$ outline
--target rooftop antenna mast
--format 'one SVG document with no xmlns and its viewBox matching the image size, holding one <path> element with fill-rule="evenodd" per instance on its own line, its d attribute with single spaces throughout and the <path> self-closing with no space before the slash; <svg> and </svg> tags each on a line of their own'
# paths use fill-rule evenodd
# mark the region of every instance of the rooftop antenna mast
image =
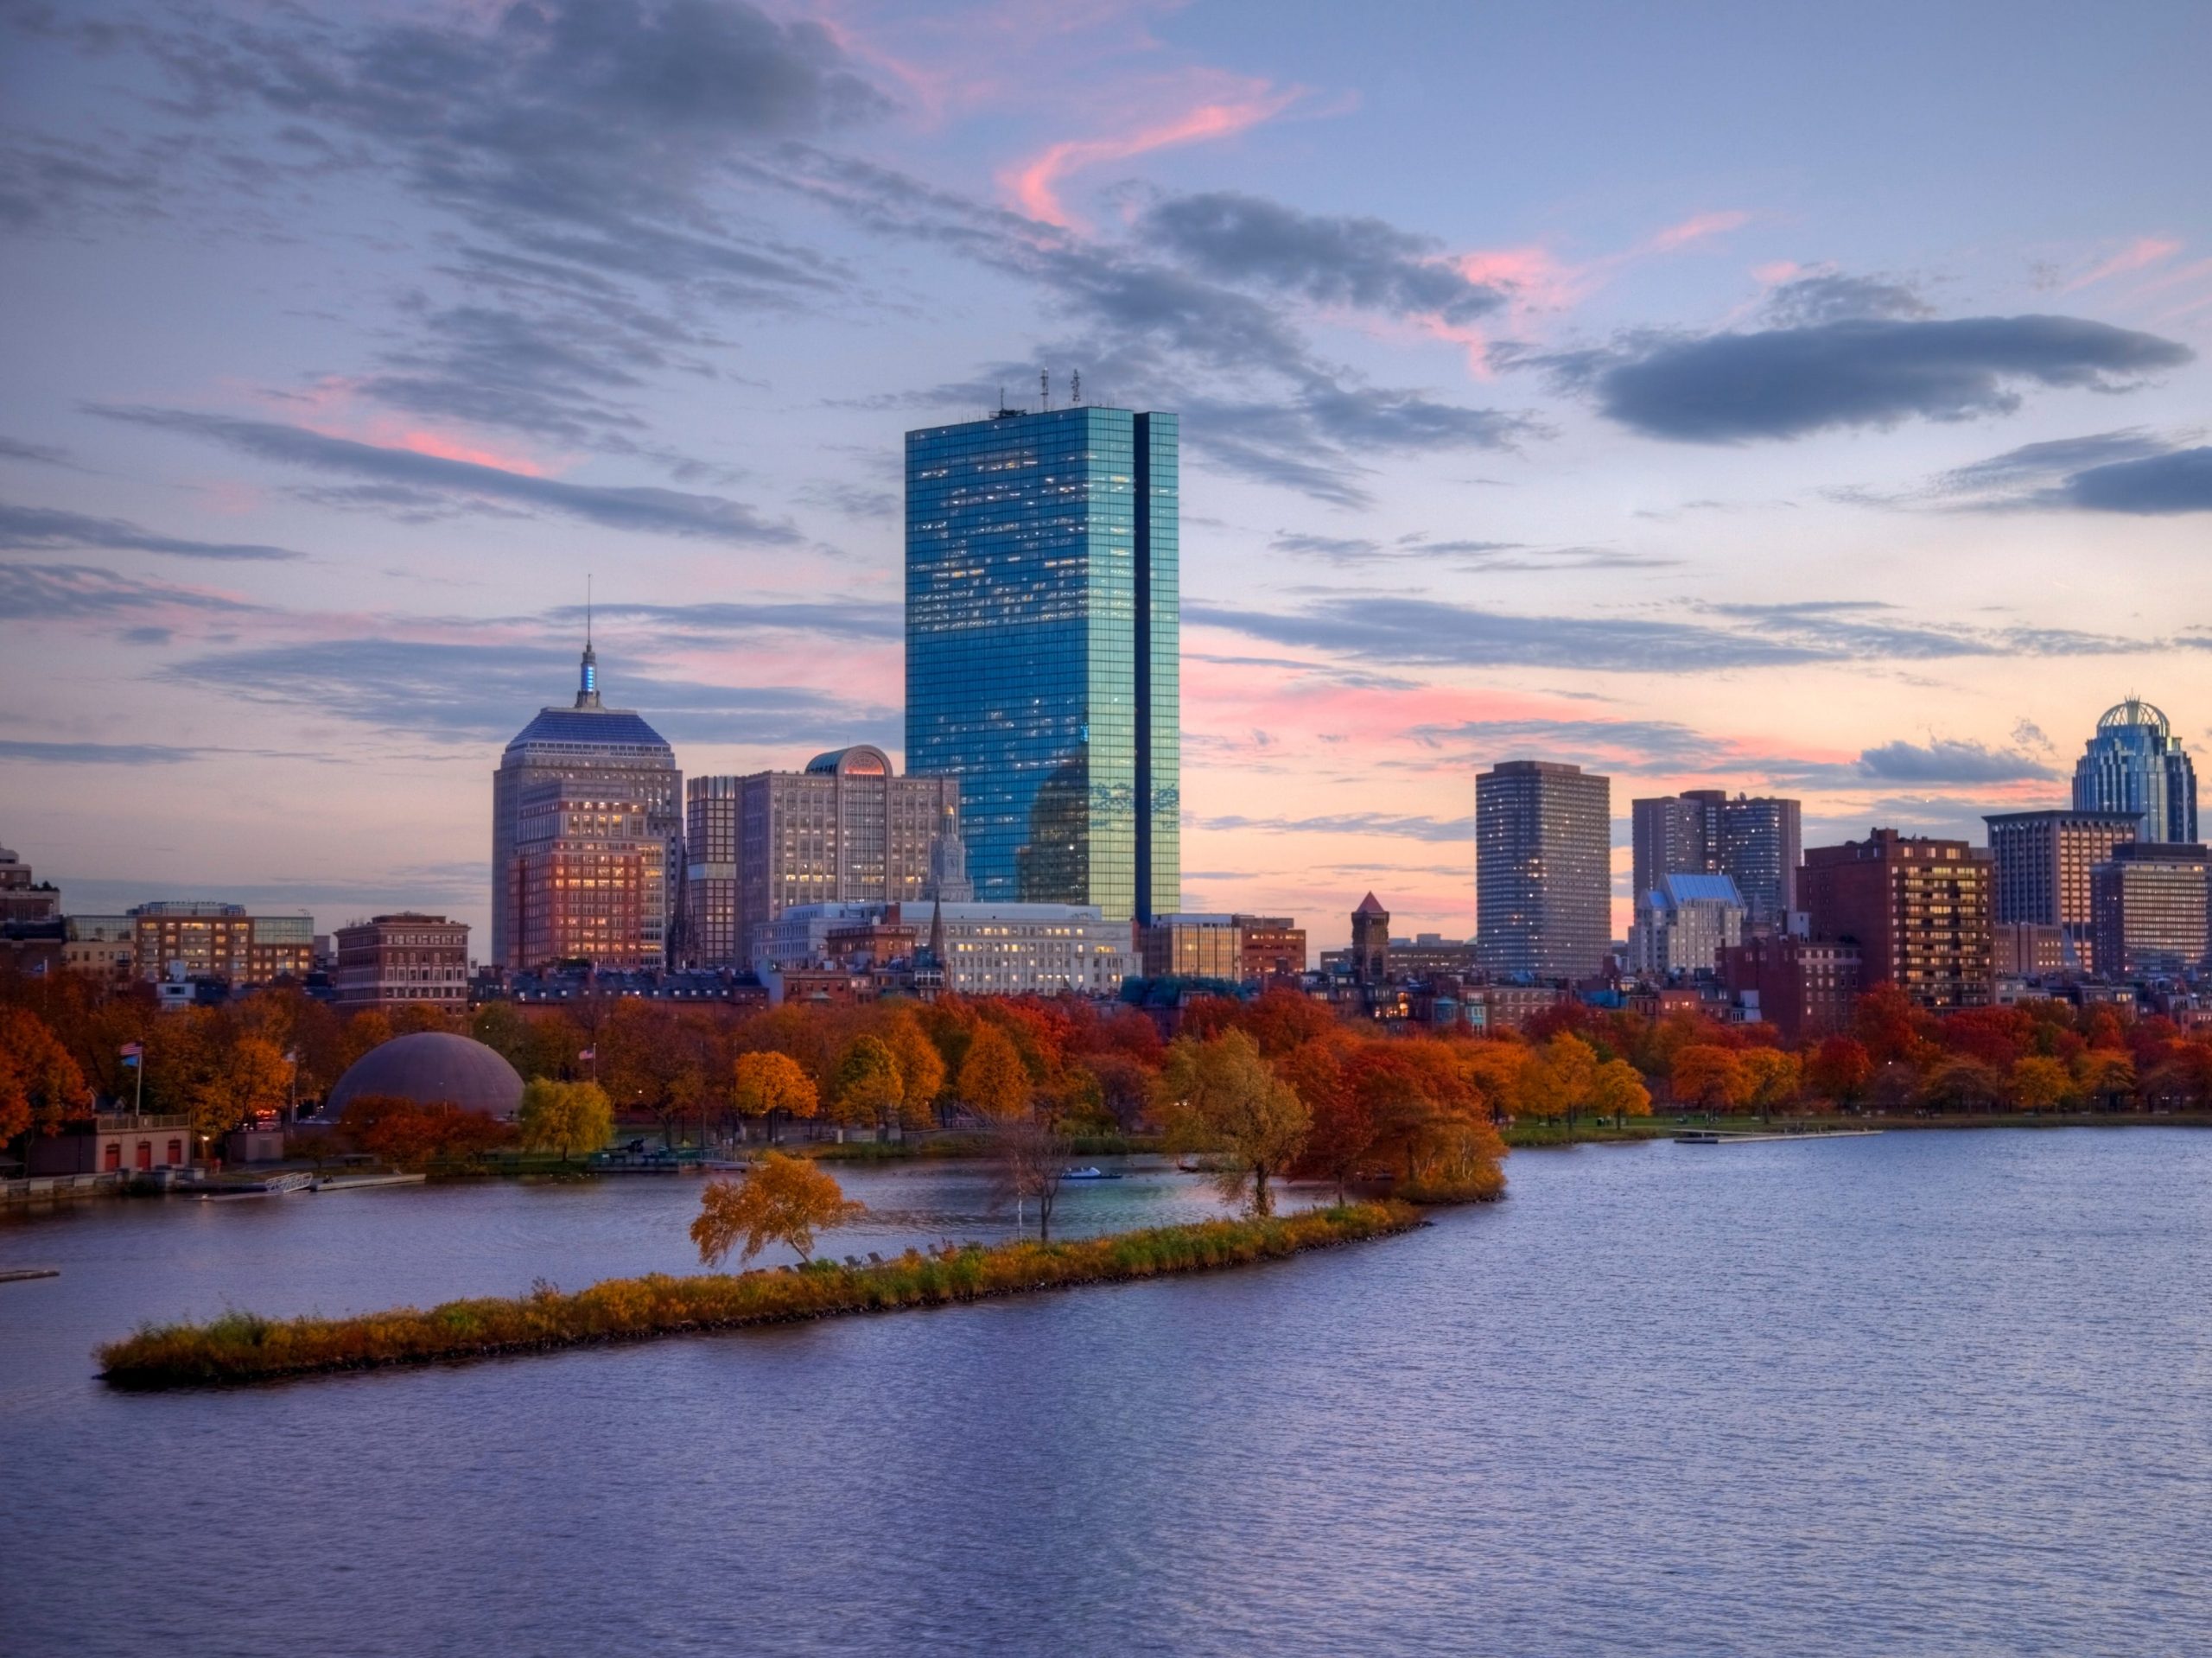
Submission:
<svg viewBox="0 0 2212 1658">
<path fill-rule="evenodd" d="M 1040 411 L 1050 408 L 1049 369 L 1040 371 Z"/>
<path fill-rule="evenodd" d="M 1070 397 L 1071 406 L 1080 406 L 1082 402 L 1081 391 L 1081 378 L 1079 370 L 1071 372 Z"/>
</svg>

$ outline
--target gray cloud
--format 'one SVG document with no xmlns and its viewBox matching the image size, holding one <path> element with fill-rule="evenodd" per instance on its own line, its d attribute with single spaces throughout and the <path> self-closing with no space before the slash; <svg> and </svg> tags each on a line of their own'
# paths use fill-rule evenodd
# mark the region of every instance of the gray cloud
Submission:
<svg viewBox="0 0 2212 1658">
<path fill-rule="evenodd" d="M 151 581 L 93 567 L 0 562 L 0 618 L 27 620 L 67 619 L 115 616 L 149 610 L 174 610 L 233 614 L 254 612 L 258 607 L 222 595 Z"/>
<path fill-rule="evenodd" d="M 1922 746 L 1900 740 L 1863 751 L 1859 764 L 1859 773 L 1867 780 L 1891 784 L 1949 785 L 1981 785 L 2052 779 L 2061 775 L 2054 769 L 2017 748 L 1993 748 L 1977 741 L 1935 739 Z"/>
<path fill-rule="evenodd" d="M 614 487 L 568 484 L 486 465 L 341 439 L 283 424 L 175 410 L 93 406 L 92 411 L 112 418 L 206 438 L 257 458 L 456 497 L 489 499 L 624 530 L 755 545 L 793 545 L 801 539 L 790 524 L 766 521 L 749 505 L 727 498 L 647 487 Z"/>
<path fill-rule="evenodd" d="M 1233 815 L 1192 820 L 1195 827 L 1210 831 L 1255 830 L 1271 833 L 1368 835 L 1410 839 L 1424 842 L 1471 842 L 1474 832 L 1473 817 L 1442 821 L 1430 816 L 1361 812 L 1302 817 L 1254 817 Z"/>
<path fill-rule="evenodd" d="M 904 638 L 904 617 L 901 607 L 893 603 L 849 600 L 820 604 L 785 601 L 663 605 L 636 603 L 594 606 L 592 612 L 601 623 L 630 621 L 645 624 L 652 637 L 664 638 L 679 634 L 724 635 L 773 631 L 797 631 L 830 638 L 883 643 Z M 581 628 L 586 618 L 585 606 L 557 607 L 545 613 L 548 621 L 571 630 Z"/>
<path fill-rule="evenodd" d="M 2086 510 L 2144 515 L 2161 515 L 2212 511 L 2212 447 L 2200 447 L 2141 459 L 2111 462 L 2072 474 L 2059 486 L 2058 497 L 2065 505 Z"/>
<path fill-rule="evenodd" d="M 1888 493 L 1866 489 L 1838 491 L 1837 498 L 1856 505 L 1980 511 L 2059 510 L 2158 516 L 2212 510 L 2212 448 L 2183 446 L 2196 432 L 2168 437 L 2139 427 L 2027 444 L 1947 472 L 1922 485 Z"/>
<path fill-rule="evenodd" d="M 1892 426 L 1913 417 L 1955 422 L 2018 409 L 2022 384 L 2120 391 L 2193 358 L 2188 347 L 2155 336 L 2073 317 L 2028 315 L 1932 321 L 1861 318 L 1745 334 L 1632 338 L 1604 350 L 1543 356 L 1508 350 L 1498 354 L 1502 363 L 1546 368 L 1562 386 L 1588 392 L 1608 417 L 1646 435 L 1681 441 L 1719 443 L 1791 438 L 1836 428 Z"/>
<path fill-rule="evenodd" d="M 1794 606 L 1709 606 L 1719 623 L 1588 616 L 1530 616 L 1414 598 L 1382 597 L 1351 591 L 1324 594 L 1300 610 L 1283 613 L 1186 600 L 1183 616 L 1191 625 L 1218 626 L 1279 645 L 1344 653 L 1370 661 L 1471 667 L 1535 666 L 1605 671 L 1663 673 L 1884 659 L 1938 659 L 1994 656 L 2109 654 L 2144 649 L 2145 643 L 2059 630 L 1931 628 L 1888 619 L 1874 607 L 1808 602 Z"/>
<path fill-rule="evenodd" d="M 1813 275 L 1779 284 L 1768 297 L 1764 309 L 1770 321 L 1783 327 L 1805 327 L 1853 319 L 1887 317 L 1923 317 L 1931 314 L 1930 308 L 1910 286 L 1891 281 L 1831 272 Z"/>
<path fill-rule="evenodd" d="M 318 713 L 375 727 L 387 735 L 450 742 L 502 742 L 522 727 L 537 707 L 567 703 L 575 670 L 575 653 L 563 646 L 531 644 L 465 645 L 385 638 L 344 638 L 215 652 L 164 666 L 154 677 L 167 683 L 217 689 L 246 700 Z M 836 736 L 842 740 L 895 741 L 896 716 L 881 707 L 847 702 L 811 689 L 771 686 L 728 687 L 626 674 L 619 660 L 602 660 L 601 689 L 608 705 L 635 706 L 671 741 L 789 745 L 815 752 Z"/>
<path fill-rule="evenodd" d="M 1452 324 L 1471 322 L 1501 308 L 1507 296 L 1496 288 L 1471 282 L 1446 258 L 1442 243 L 1374 218 L 1313 215 L 1266 199 L 1234 192 L 1217 192 L 1161 200 L 1141 215 L 1135 228 L 1140 238 L 1173 255 L 1208 276 L 1293 293 L 1321 304 L 1347 307 L 1395 316 L 1433 315 Z"/>
<path fill-rule="evenodd" d="M 73 549 L 140 551 L 166 556 L 224 561 L 286 561 L 304 556 L 290 549 L 262 544 L 209 543 L 157 535 L 122 519 L 98 518 L 61 511 L 0 503 L 0 549 L 44 551 Z"/>
<path fill-rule="evenodd" d="M 90 742 L 50 742 L 0 740 L 0 760 L 15 760 L 41 764 L 73 765 L 82 764 L 169 765 L 194 759 L 207 751 L 192 747 L 135 744 L 127 745 Z"/>
<path fill-rule="evenodd" d="M 78 470 L 67 450 L 58 447 L 31 443 L 0 436 L 0 459 L 27 461 L 68 467 Z"/>
</svg>

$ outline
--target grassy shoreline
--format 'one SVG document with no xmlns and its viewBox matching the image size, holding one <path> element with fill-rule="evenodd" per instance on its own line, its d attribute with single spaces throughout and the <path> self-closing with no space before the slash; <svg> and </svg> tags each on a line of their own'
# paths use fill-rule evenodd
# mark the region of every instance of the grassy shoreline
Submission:
<svg viewBox="0 0 2212 1658">
<path fill-rule="evenodd" d="M 1265 1219 L 1202 1222 L 1047 1244 L 1026 1240 L 926 1255 L 916 1250 L 882 1263 L 853 1267 L 823 1261 L 805 1268 L 609 1280 L 573 1294 L 544 1288 L 526 1297 L 477 1299 L 345 1318 L 271 1320 L 235 1312 L 207 1322 L 149 1327 L 96 1350 L 103 1379 L 113 1387 L 139 1390 L 250 1382 L 354 1370 L 529 1353 L 909 1307 L 945 1305 L 993 1297 L 1229 1268 L 1406 1232 L 1425 1223 L 1417 1210 L 1401 1203 L 1364 1203 Z"/>
<path fill-rule="evenodd" d="M 1920 1115 L 1907 1114 L 1777 1114 L 1769 1123 L 1755 1115 L 1694 1115 L 1679 1122 L 1672 1112 L 1630 1121 L 1624 1129 L 1610 1122 L 1578 1121 L 1571 1131 L 1558 1122 L 1519 1122 L 1502 1131 L 1509 1148 L 1534 1149 L 1594 1143 L 1636 1143 L 1666 1139 L 1690 1128 L 1747 1132 L 1787 1128 L 1880 1129 L 1904 1131 L 2154 1128 L 2212 1128 L 2212 1113 L 2174 1113 L 2005 1112 Z"/>
</svg>

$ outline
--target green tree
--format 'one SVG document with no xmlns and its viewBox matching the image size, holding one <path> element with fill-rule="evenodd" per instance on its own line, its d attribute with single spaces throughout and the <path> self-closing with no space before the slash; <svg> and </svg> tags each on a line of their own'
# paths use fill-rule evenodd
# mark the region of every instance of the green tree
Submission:
<svg viewBox="0 0 2212 1658">
<path fill-rule="evenodd" d="M 704 1265 L 718 1265 L 743 1236 L 742 1260 L 750 1260 L 771 1242 L 784 1242 L 804 1261 L 810 1260 L 815 1232 L 846 1223 L 866 1211 L 862 1204 L 846 1199 L 835 1178 L 810 1160 L 772 1151 L 765 1153 L 739 1180 L 715 1180 L 703 1191 L 701 1210 L 689 1229 Z"/>
<path fill-rule="evenodd" d="M 526 1085 L 518 1118 L 522 1144 L 528 1149 L 557 1151 L 564 1165 L 575 1154 L 600 1150 L 610 1140 L 613 1129 L 613 1109 L 606 1093 L 594 1083 L 558 1083 L 541 1078 Z"/>
<path fill-rule="evenodd" d="M 1234 1028 L 1201 1044 L 1185 1037 L 1171 1045 L 1160 1086 L 1172 1102 L 1166 1110 L 1168 1149 L 1216 1153 L 1223 1161 L 1216 1182 L 1225 1197 L 1238 1201 L 1249 1191 L 1252 1210 L 1262 1217 L 1272 1213 L 1270 1179 L 1287 1169 L 1304 1148 L 1311 1115 L 1294 1089 L 1274 1074 L 1249 1036 Z"/>
</svg>

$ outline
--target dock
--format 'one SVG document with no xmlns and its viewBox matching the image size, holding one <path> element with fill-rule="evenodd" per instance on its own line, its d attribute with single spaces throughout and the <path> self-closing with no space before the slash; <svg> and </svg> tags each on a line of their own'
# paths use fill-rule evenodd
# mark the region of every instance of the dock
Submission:
<svg viewBox="0 0 2212 1658">
<path fill-rule="evenodd" d="M 423 1172 L 392 1172 L 321 1177 L 313 1181 L 308 1188 L 311 1191 L 323 1192 L 387 1186 L 423 1185 L 429 1177 Z"/>
<path fill-rule="evenodd" d="M 60 1276 L 60 1269 L 53 1268 L 32 1267 L 26 1268 L 0 1269 L 0 1283 L 54 1278 Z"/>
<path fill-rule="evenodd" d="M 1884 1131 L 1875 1128 L 1824 1128 L 1803 1130 L 1769 1130 L 1750 1131 L 1715 1130 L 1689 1130 L 1672 1136 L 1675 1143 L 1690 1145 L 1716 1145 L 1777 1141 L 1801 1141 L 1873 1136 Z"/>
</svg>

